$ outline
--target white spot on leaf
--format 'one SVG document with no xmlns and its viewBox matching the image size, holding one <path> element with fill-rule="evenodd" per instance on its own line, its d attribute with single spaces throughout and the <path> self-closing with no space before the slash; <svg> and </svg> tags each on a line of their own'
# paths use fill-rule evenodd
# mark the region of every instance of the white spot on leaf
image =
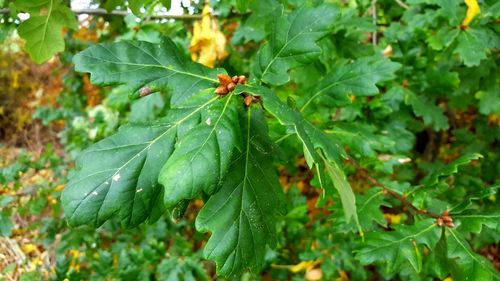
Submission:
<svg viewBox="0 0 500 281">
<path fill-rule="evenodd" d="M 117 182 L 120 178 L 121 177 L 120 174 L 117 174 L 113 176 L 113 181 Z"/>
</svg>

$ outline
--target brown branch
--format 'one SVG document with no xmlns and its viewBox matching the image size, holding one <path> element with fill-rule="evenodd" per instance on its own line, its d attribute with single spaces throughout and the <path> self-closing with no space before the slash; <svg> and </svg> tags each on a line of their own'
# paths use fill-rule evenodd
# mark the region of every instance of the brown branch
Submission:
<svg viewBox="0 0 500 281">
<path fill-rule="evenodd" d="M 349 161 L 355 165 L 358 170 L 362 171 L 367 179 L 372 183 L 377 186 L 382 188 L 384 194 L 390 195 L 392 197 L 400 201 L 403 205 L 419 214 L 425 215 L 437 219 L 441 218 L 445 215 L 436 214 L 428 211 L 424 209 L 420 209 L 408 201 L 406 197 L 395 192 L 383 184 L 375 178 L 369 174 L 367 170 L 364 168 L 351 157 L 350 156 Z"/>
<path fill-rule="evenodd" d="M 99 16 L 115 16 L 124 17 L 131 14 L 126 11 L 118 10 L 114 10 L 109 12 L 101 8 L 95 9 L 72 9 L 72 12 L 78 15 L 83 14 Z M 149 16 L 149 19 L 158 20 L 163 19 L 186 20 L 196 20 L 201 19 L 201 15 L 197 14 L 193 15 L 173 15 L 159 14 L 157 15 L 153 15 Z M 8 14 L 11 12 L 10 9 L 0 9 L 0 14 Z"/>
</svg>

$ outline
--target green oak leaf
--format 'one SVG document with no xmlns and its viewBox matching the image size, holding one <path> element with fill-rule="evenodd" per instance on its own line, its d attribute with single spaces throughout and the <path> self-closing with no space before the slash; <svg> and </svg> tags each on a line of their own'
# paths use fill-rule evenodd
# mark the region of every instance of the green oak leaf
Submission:
<svg viewBox="0 0 500 281">
<path fill-rule="evenodd" d="M 381 226 L 387 227 L 387 222 L 381 209 L 381 206 L 391 206 L 384 199 L 383 191 L 378 186 L 370 189 L 363 195 L 358 194 L 356 197 L 356 210 L 359 220 L 359 225 L 350 224 L 346 224 L 345 216 L 345 212 L 343 208 L 340 208 L 338 204 L 334 204 L 330 209 L 333 213 L 331 217 L 336 223 L 336 226 L 342 227 L 341 232 L 355 232 L 360 230 L 361 228 L 363 232 L 378 229 L 375 225 L 377 224 Z"/>
<path fill-rule="evenodd" d="M 193 257 L 188 256 L 186 257 L 181 257 L 173 256 L 163 260 L 158 266 L 156 270 L 158 280 L 175 281 L 175 280 L 194 281 L 208 281 L 212 279 L 207 275 L 204 267 L 201 261 Z"/>
<path fill-rule="evenodd" d="M 325 159 L 323 164 L 326 168 L 327 173 L 330 177 L 334 184 L 334 186 L 337 190 L 340 196 L 345 216 L 347 222 L 354 220 L 361 233 L 362 231 L 359 223 L 357 210 L 356 205 L 356 199 L 353 191 L 349 183 L 346 178 L 345 174 L 335 162 Z M 321 186 L 324 186 L 323 182 Z"/>
<path fill-rule="evenodd" d="M 215 86 L 218 82 L 216 78 L 218 73 L 226 73 L 221 69 L 211 69 L 200 64 L 189 61 L 170 38 L 164 37 L 160 45 L 139 41 L 124 41 L 113 43 L 107 43 L 95 45 L 76 55 L 73 60 L 77 71 L 91 73 L 91 83 L 99 86 L 125 84 L 134 92 L 134 96 L 138 96 L 141 88 L 146 87 L 153 92 L 161 90 L 169 90 L 171 94 L 171 105 L 181 104 L 192 96 L 207 88 Z"/>
<path fill-rule="evenodd" d="M 439 279 L 444 279 L 449 276 L 450 269 L 449 266 L 449 261 L 447 257 L 447 244 L 445 232 L 446 230 L 442 227 L 441 233 L 441 237 L 435 247 L 430 253 L 429 257 L 425 261 L 429 270 L 435 274 Z"/>
<path fill-rule="evenodd" d="M 245 7 L 249 6 L 252 12 L 249 16 L 238 28 L 231 39 L 233 44 L 245 44 L 251 41 L 258 42 L 262 41 L 268 33 L 268 28 L 273 20 L 273 16 L 279 8 L 281 10 L 281 4 L 276 0 L 258 0 L 254 1 L 242 0 L 238 0 L 237 5 L 237 9 L 243 12 L 246 8 Z"/>
<path fill-rule="evenodd" d="M 459 232 L 452 228 L 446 228 L 447 252 L 447 256 L 450 262 L 451 268 L 452 278 L 459 281 L 466 280 L 479 280 L 483 281 L 496 280 L 500 278 L 500 274 L 495 270 L 487 259 L 473 251 L 470 247 L 467 241 L 463 238 Z"/>
<path fill-rule="evenodd" d="M 235 91 L 236 94 L 247 93 L 256 96 L 262 96 L 265 109 L 273 115 L 283 125 L 289 127 L 292 133 L 296 133 L 303 144 L 305 156 L 307 155 L 308 164 L 312 168 L 314 162 L 318 162 L 320 160 L 315 150 L 314 146 L 306 132 L 306 121 L 300 114 L 300 113 L 294 110 L 286 104 L 281 101 L 273 91 L 266 87 L 255 85 L 250 86 L 244 85 L 238 85 Z"/>
<path fill-rule="evenodd" d="M 165 106 L 165 103 L 161 95 L 149 95 L 138 100 L 132 103 L 131 106 L 130 113 L 128 117 L 128 121 L 133 123 L 137 123 L 149 121 L 153 121 L 155 118 L 162 110 Z M 127 100 L 129 98 L 123 97 Z"/>
<path fill-rule="evenodd" d="M 463 62 L 467 67 L 478 66 L 482 60 L 487 58 L 487 53 L 489 53 L 488 45 L 478 33 L 471 29 L 463 31 L 457 36 L 458 44 L 454 52 L 455 53 L 459 54 Z"/>
<path fill-rule="evenodd" d="M 491 114 L 500 114 L 500 91 L 497 87 L 497 89 L 493 89 L 488 91 L 482 91 L 478 92 L 475 94 L 475 98 L 479 100 L 479 112 L 486 115 Z"/>
<path fill-rule="evenodd" d="M 459 34 L 461 30 L 455 29 L 450 29 L 442 28 L 444 29 L 440 29 L 435 33 L 427 38 L 427 42 L 429 46 L 430 47 L 435 50 L 442 50 L 442 49 L 447 47 L 453 43 L 455 39 Z"/>
<path fill-rule="evenodd" d="M 284 214 L 284 196 L 279 184 L 277 176 L 272 164 L 272 152 L 265 119 L 261 110 L 255 109 L 248 109 L 245 117 L 242 117 L 241 126 L 244 137 L 245 148 L 232 164 L 229 172 L 220 190 L 210 197 L 196 218 L 196 228 L 202 232 L 211 232 L 211 236 L 204 249 L 204 256 L 216 262 L 218 274 L 229 276 L 239 274 L 246 268 L 256 271 L 262 268 L 267 245 L 274 247 L 277 242 L 276 225 L 277 217 Z"/>
<path fill-rule="evenodd" d="M 370 264 L 375 262 L 386 263 L 390 272 L 397 272 L 401 265 L 406 262 L 409 262 L 416 272 L 420 272 L 422 267 L 421 244 L 432 250 L 439 240 L 441 236 L 441 228 L 437 226 L 434 219 L 426 219 L 418 221 L 413 225 L 404 225 L 396 226 L 394 231 L 388 232 L 371 232 L 366 235 L 365 240 L 356 256 L 362 264 Z"/>
<path fill-rule="evenodd" d="M 166 207 L 173 207 L 179 200 L 192 198 L 202 191 L 207 194 L 212 194 L 222 182 L 231 163 L 234 147 L 240 147 L 241 138 L 240 134 L 237 109 L 241 102 L 231 93 L 226 99 L 225 103 L 214 103 L 201 113 L 201 122 L 186 133 L 176 145 L 175 150 L 163 167 L 159 176 L 159 182 L 165 187 L 164 200 Z"/>
<path fill-rule="evenodd" d="M 323 5 L 313 8 L 304 7 L 299 8 L 287 16 L 284 9 L 279 9 L 273 17 L 274 21 L 271 25 L 272 27 L 269 43 L 264 45 L 259 51 L 253 66 L 253 73 L 257 79 L 269 84 L 276 85 L 280 85 L 284 84 L 290 80 L 288 70 L 292 68 L 306 63 L 317 56 L 321 53 L 321 49 L 316 42 L 327 34 L 334 24 L 339 14 L 338 10 L 335 6 L 329 5 Z"/>
<path fill-rule="evenodd" d="M 342 63 L 334 67 L 332 71 L 327 74 L 316 86 L 311 92 L 300 101 L 303 105 L 300 111 L 302 111 L 313 101 L 317 98 L 337 99 L 348 94 L 358 96 L 376 95 L 379 91 L 376 85 L 377 83 L 394 79 L 396 71 L 402 66 L 398 63 L 392 62 L 388 59 L 382 59 L 374 57 L 365 57 L 357 60 L 352 63 Z"/>
<path fill-rule="evenodd" d="M 20 24 L 18 30 L 19 36 L 26 41 L 24 48 L 30 55 L 35 62 L 39 64 L 49 59 L 57 53 L 63 51 L 65 47 L 63 29 L 64 28 L 78 29 L 78 23 L 74 14 L 61 0 L 17 0 L 15 3 L 16 8 L 22 11 L 26 11 L 30 14 L 30 18 Z"/>
<path fill-rule="evenodd" d="M 158 178 L 162 164 L 166 162 L 176 148 L 176 143 L 185 136 L 200 123 L 205 111 L 215 104 L 226 102 L 212 96 L 213 88 L 202 92 L 192 98 L 181 106 L 171 109 L 166 117 L 156 122 L 148 124 L 130 124 L 121 128 L 118 133 L 91 146 L 77 160 L 77 171 L 63 191 L 62 196 L 63 209 L 70 225 L 75 226 L 85 224 L 99 226 L 112 217 L 117 215 L 124 226 L 133 227 L 148 219 L 157 208 L 164 209 L 160 199 L 163 189 L 158 182 Z"/>
<path fill-rule="evenodd" d="M 140 8 L 142 8 L 146 2 L 150 2 L 149 1 L 143 0 L 128 0 L 128 5 L 133 14 L 137 16 L 140 16 L 141 14 Z"/>
<path fill-rule="evenodd" d="M 444 130 L 449 128 L 448 120 L 445 114 L 443 109 L 436 105 L 435 102 L 430 100 L 423 96 L 418 96 L 409 90 L 405 90 L 405 103 L 411 106 L 416 116 L 423 118 L 424 124 L 429 125 L 436 131 Z"/>
<path fill-rule="evenodd" d="M 487 198 L 496 194 L 498 189 L 500 189 L 500 184 L 496 184 L 496 185 L 486 188 L 480 189 L 472 193 L 462 200 L 463 201 L 456 204 L 456 205 L 450 208 L 449 209 L 451 214 L 459 214 L 468 209 L 473 203 L 475 201 L 481 200 Z"/>
<path fill-rule="evenodd" d="M 352 220 L 359 226 L 358 218 L 356 210 L 355 196 L 350 185 L 347 181 L 343 172 L 338 166 L 339 156 L 345 155 L 338 143 L 328 137 L 320 130 L 304 119 L 300 113 L 281 101 L 274 92 L 263 86 L 254 85 L 252 86 L 238 86 L 234 93 L 245 93 L 262 97 L 264 108 L 279 120 L 281 124 L 289 127 L 291 133 L 296 133 L 303 145 L 303 149 L 306 160 L 310 168 L 315 168 L 318 174 L 321 185 L 324 191 L 321 199 L 325 199 L 327 195 L 332 195 L 331 185 L 326 184 L 324 173 L 325 170 L 332 180 L 334 186 L 340 195 L 347 223 Z"/>
<path fill-rule="evenodd" d="M 477 160 L 483 157 L 481 154 L 476 153 L 472 153 L 463 155 L 442 168 L 432 173 L 423 179 L 422 183 L 426 186 L 431 186 L 437 184 L 441 178 L 450 176 L 458 172 L 458 167 L 468 164 L 473 160 Z"/>
<path fill-rule="evenodd" d="M 476 233 L 480 233 L 484 224 L 486 226 L 499 233 L 500 231 L 500 211 L 486 212 L 482 212 L 480 213 L 468 211 L 460 214 L 452 215 L 452 217 L 460 222 L 459 229 L 470 232 Z"/>
<path fill-rule="evenodd" d="M 388 224 L 380 207 L 383 206 L 389 206 L 389 204 L 385 202 L 382 188 L 375 187 L 369 189 L 366 194 L 358 196 L 357 201 L 357 209 L 359 217 L 361 227 L 366 230 L 373 230 L 373 226 L 374 222 L 385 227 Z"/>
</svg>

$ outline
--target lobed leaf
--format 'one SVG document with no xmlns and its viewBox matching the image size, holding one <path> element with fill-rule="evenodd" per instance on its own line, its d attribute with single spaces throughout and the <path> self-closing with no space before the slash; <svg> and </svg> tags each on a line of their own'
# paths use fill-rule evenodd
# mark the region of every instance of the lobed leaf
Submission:
<svg viewBox="0 0 500 281">
<path fill-rule="evenodd" d="M 200 118 L 201 122 L 188 131 L 176 145 L 175 150 L 168 159 L 160 172 L 158 180 L 165 188 L 164 202 L 167 207 L 172 207 L 180 200 L 193 198 L 202 191 L 208 194 L 214 193 L 221 184 L 229 168 L 235 147 L 240 147 L 241 137 L 239 129 L 237 107 L 240 104 L 231 93 L 226 99 L 225 103 L 215 103 L 202 112 Z"/>
<path fill-rule="evenodd" d="M 396 226 L 395 230 L 390 232 L 372 232 L 367 234 L 362 248 L 357 252 L 356 256 L 362 264 L 370 264 L 375 262 L 386 263 L 390 272 L 396 272 L 404 262 L 409 262 L 416 272 L 420 272 L 422 268 L 422 258 L 419 245 L 425 245 L 432 250 L 439 240 L 441 236 L 441 228 L 436 225 L 433 219 L 426 219 L 417 222 L 413 225 L 406 225 Z"/>
<path fill-rule="evenodd" d="M 469 67 L 476 66 L 480 65 L 481 60 L 486 59 L 489 52 L 488 46 L 489 44 L 480 36 L 480 32 L 472 29 L 461 31 L 457 38 L 458 44 L 454 52 L 455 53 L 459 54 L 465 66 Z"/>
<path fill-rule="evenodd" d="M 498 233 L 500 230 L 500 211 L 486 212 L 482 212 L 480 213 L 468 211 L 470 212 L 466 212 L 452 216 L 452 217 L 460 222 L 459 228 L 469 232 L 480 233 L 482 229 L 483 225 L 485 225 Z"/>
<path fill-rule="evenodd" d="M 160 45 L 139 41 L 124 41 L 113 43 L 107 43 L 95 45 L 76 55 L 73 60 L 77 71 L 91 73 L 91 83 L 102 86 L 109 85 L 125 84 L 134 92 L 134 96 L 139 96 L 140 88 L 147 87 L 151 91 L 169 90 L 171 94 L 171 105 L 179 105 L 202 90 L 215 86 L 217 82 L 216 77 L 218 73 L 225 73 L 220 69 L 211 69 L 190 61 L 186 58 L 171 39 L 164 37 Z"/>
<path fill-rule="evenodd" d="M 229 173 L 220 190 L 210 197 L 196 218 L 196 228 L 202 232 L 211 232 L 211 236 L 204 249 L 205 258 L 212 259 L 216 262 L 218 274 L 229 276 L 239 274 L 245 269 L 258 270 L 262 267 L 267 244 L 272 247 L 276 244 L 276 217 L 284 213 L 284 197 L 272 164 L 272 154 L 271 145 L 262 111 L 248 109 L 246 118 L 241 125 L 244 136 L 245 148 L 232 164 Z"/>
<path fill-rule="evenodd" d="M 394 79 L 396 71 L 402 66 L 398 63 L 392 62 L 388 59 L 379 59 L 372 57 L 366 57 L 357 60 L 349 64 L 345 63 L 337 66 L 321 80 L 308 96 L 304 97 L 304 101 L 301 110 L 302 111 L 314 100 L 321 97 L 326 98 L 331 98 L 335 99 L 343 95 L 351 94 L 357 96 L 376 95 L 379 91 L 376 84 L 383 81 Z"/>
<path fill-rule="evenodd" d="M 487 259 L 473 251 L 472 250 L 465 239 L 453 228 L 446 228 L 447 252 L 447 256 L 450 262 L 452 276 L 453 280 L 482 280 L 487 281 L 492 280 L 496 280 L 500 278 L 500 274 L 495 270 Z"/>
<path fill-rule="evenodd" d="M 17 0 L 15 3 L 16 8 L 20 10 L 26 11 L 30 14 L 30 18 L 21 23 L 18 29 L 19 36 L 26 41 L 24 48 L 30 55 L 35 62 L 39 64 L 49 59 L 57 53 L 63 51 L 65 47 L 63 29 L 64 27 L 75 29 L 78 27 L 78 23 L 72 11 L 60 0 Z"/>
<path fill-rule="evenodd" d="M 437 184 L 441 178 L 450 176 L 458 172 L 458 167 L 468 164 L 473 160 L 477 160 L 483 157 L 481 154 L 476 153 L 467 154 L 463 155 L 457 159 L 440 169 L 432 173 L 423 179 L 423 184 L 427 186 L 431 186 Z"/>
<path fill-rule="evenodd" d="M 272 28 L 269 43 L 263 46 L 259 51 L 253 66 L 253 73 L 257 79 L 272 85 L 282 85 L 289 81 L 288 70 L 292 68 L 306 63 L 317 56 L 321 53 L 321 49 L 316 42 L 323 37 L 326 36 L 333 26 L 339 14 L 338 10 L 335 6 L 329 5 L 322 5 L 314 8 L 309 8 L 304 6 L 296 10 L 287 16 L 283 8 L 277 11 L 276 15 L 272 16 L 275 22 L 271 23 Z"/>
<path fill-rule="evenodd" d="M 200 126 L 207 126 L 211 131 L 212 127 L 203 121 L 207 110 L 218 107 L 218 103 L 228 104 L 217 97 L 211 97 L 212 88 L 193 97 L 181 106 L 171 109 L 168 116 L 152 124 L 132 124 L 124 126 L 118 133 L 93 145 L 82 154 L 77 161 L 78 170 L 62 193 L 62 201 L 64 210 L 70 225 L 75 226 L 85 224 L 99 226 L 115 215 L 119 217 L 123 225 L 130 227 L 136 226 L 151 216 L 152 212 L 157 208 L 163 209 L 163 204 L 158 202 L 163 190 L 158 182 L 158 178 L 162 164 L 166 162 L 179 147 L 178 141 L 182 142 L 194 128 L 201 130 Z M 166 194 L 171 194 L 169 182 L 174 179 L 163 176 L 161 183 L 166 185 Z M 189 198 L 198 194 L 189 193 L 188 197 L 177 196 L 178 200 Z M 230 154 L 232 148 L 228 142 L 225 151 Z M 216 158 L 210 160 L 215 162 Z"/>
<path fill-rule="evenodd" d="M 405 103 L 411 106 L 416 116 L 423 118 L 424 124 L 429 125 L 436 131 L 444 130 L 449 128 L 448 120 L 442 108 L 435 104 L 435 101 L 428 100 L 427 98 L 418 96 L 409 90 L 405 90 Z"/>
<path fill-rule="evenodd" d="M 325 179 L 324 172 L 325 170 L 332 180 L 334 186 L 341 196 L 342 205 L 343 205 L 347 222 L 353 220 L 359 227 L 358 217 L 356 211 L 355 197 L 349 184 L 347 181 L 343 172 L 336 163 L 338 160 L 339 156 L 343 156 L 343 151 L 337 143 L 325 136 L 323 132 L 305 120 L 301 114 L 282 102 L 273 91 L 265 87 L 253 85 L 255 86 L 238 86 L 235 93 L 245 93 L 261 97 L 263 100 L 264 108 L 279 120 L 281 124 L 290 127 L 292 133 L 296 133 L 303 145 L 305 158 L 310 168 L 316 168 L 320 180 L 321 186 L 324 189 L 323 200 L 326 194 L 332 194 L 331 187 L 325 183 Z"/>
</svg>

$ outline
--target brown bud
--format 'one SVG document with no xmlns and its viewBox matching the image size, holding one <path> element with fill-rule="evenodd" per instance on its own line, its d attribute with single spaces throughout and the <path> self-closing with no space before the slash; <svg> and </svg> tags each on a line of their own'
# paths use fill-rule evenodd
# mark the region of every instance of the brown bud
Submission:
<svg viewBox="0 0 500 281">
<path fill-rule="evenodd" d="M 238 83 L 241 84 L 245 84 L 246 80 L 246 76 L 242 75 L 241 74 L 238 78 Z"/>
<path fill-rule="evenodd" d="M 221 86 L 227 86 L 230 82 L 231 84 L 232 80 L 231 77 L 225 74 L 218 74 L 217 77 Z"/>
<path fill-rule="evenodd" d="M 244 99 L 244 103 L 248 108 L 252 103 L 253 99 L 251 95 L 245 95 Z"/>
<path fill-rule="evenodd" d="M 442 216 L 449 216 L 449 212 L 450 211 L 446 210 L 445 211 L 444 210 L 442 214 L 444 215 Z"/>
<path fill-rule="evenodd" d="M 231 92 L 235 89 L 236 84 L 232 82 L 227 85 L 227 89 L 230 93 Z"/>
<path fill-rule="evenodd" d="M 440 217 L 436 219 L 436 222 L 438 226 L 442 226 L 444 223 L 441 217 Z"/>
<path fill-rule="evenodd" d="M 453 222 L 448 222 L 447 221 L 446 226 L 450 228 L 454 228 L 455 226 Z"/>
<path fill-rule="evenodd" d="M 220 86 L 216 88 L 214 92 L 218 95 L 224 95 L 228 93 L 227 87 L 223 86 Z"/>
<path fill-rule="evenodd" d="M 238 84 L 238 78 L 239 80 L 238 76 L 233 76 L 232 78 L 232 82 L 236 84 Z"/>
</svg>

